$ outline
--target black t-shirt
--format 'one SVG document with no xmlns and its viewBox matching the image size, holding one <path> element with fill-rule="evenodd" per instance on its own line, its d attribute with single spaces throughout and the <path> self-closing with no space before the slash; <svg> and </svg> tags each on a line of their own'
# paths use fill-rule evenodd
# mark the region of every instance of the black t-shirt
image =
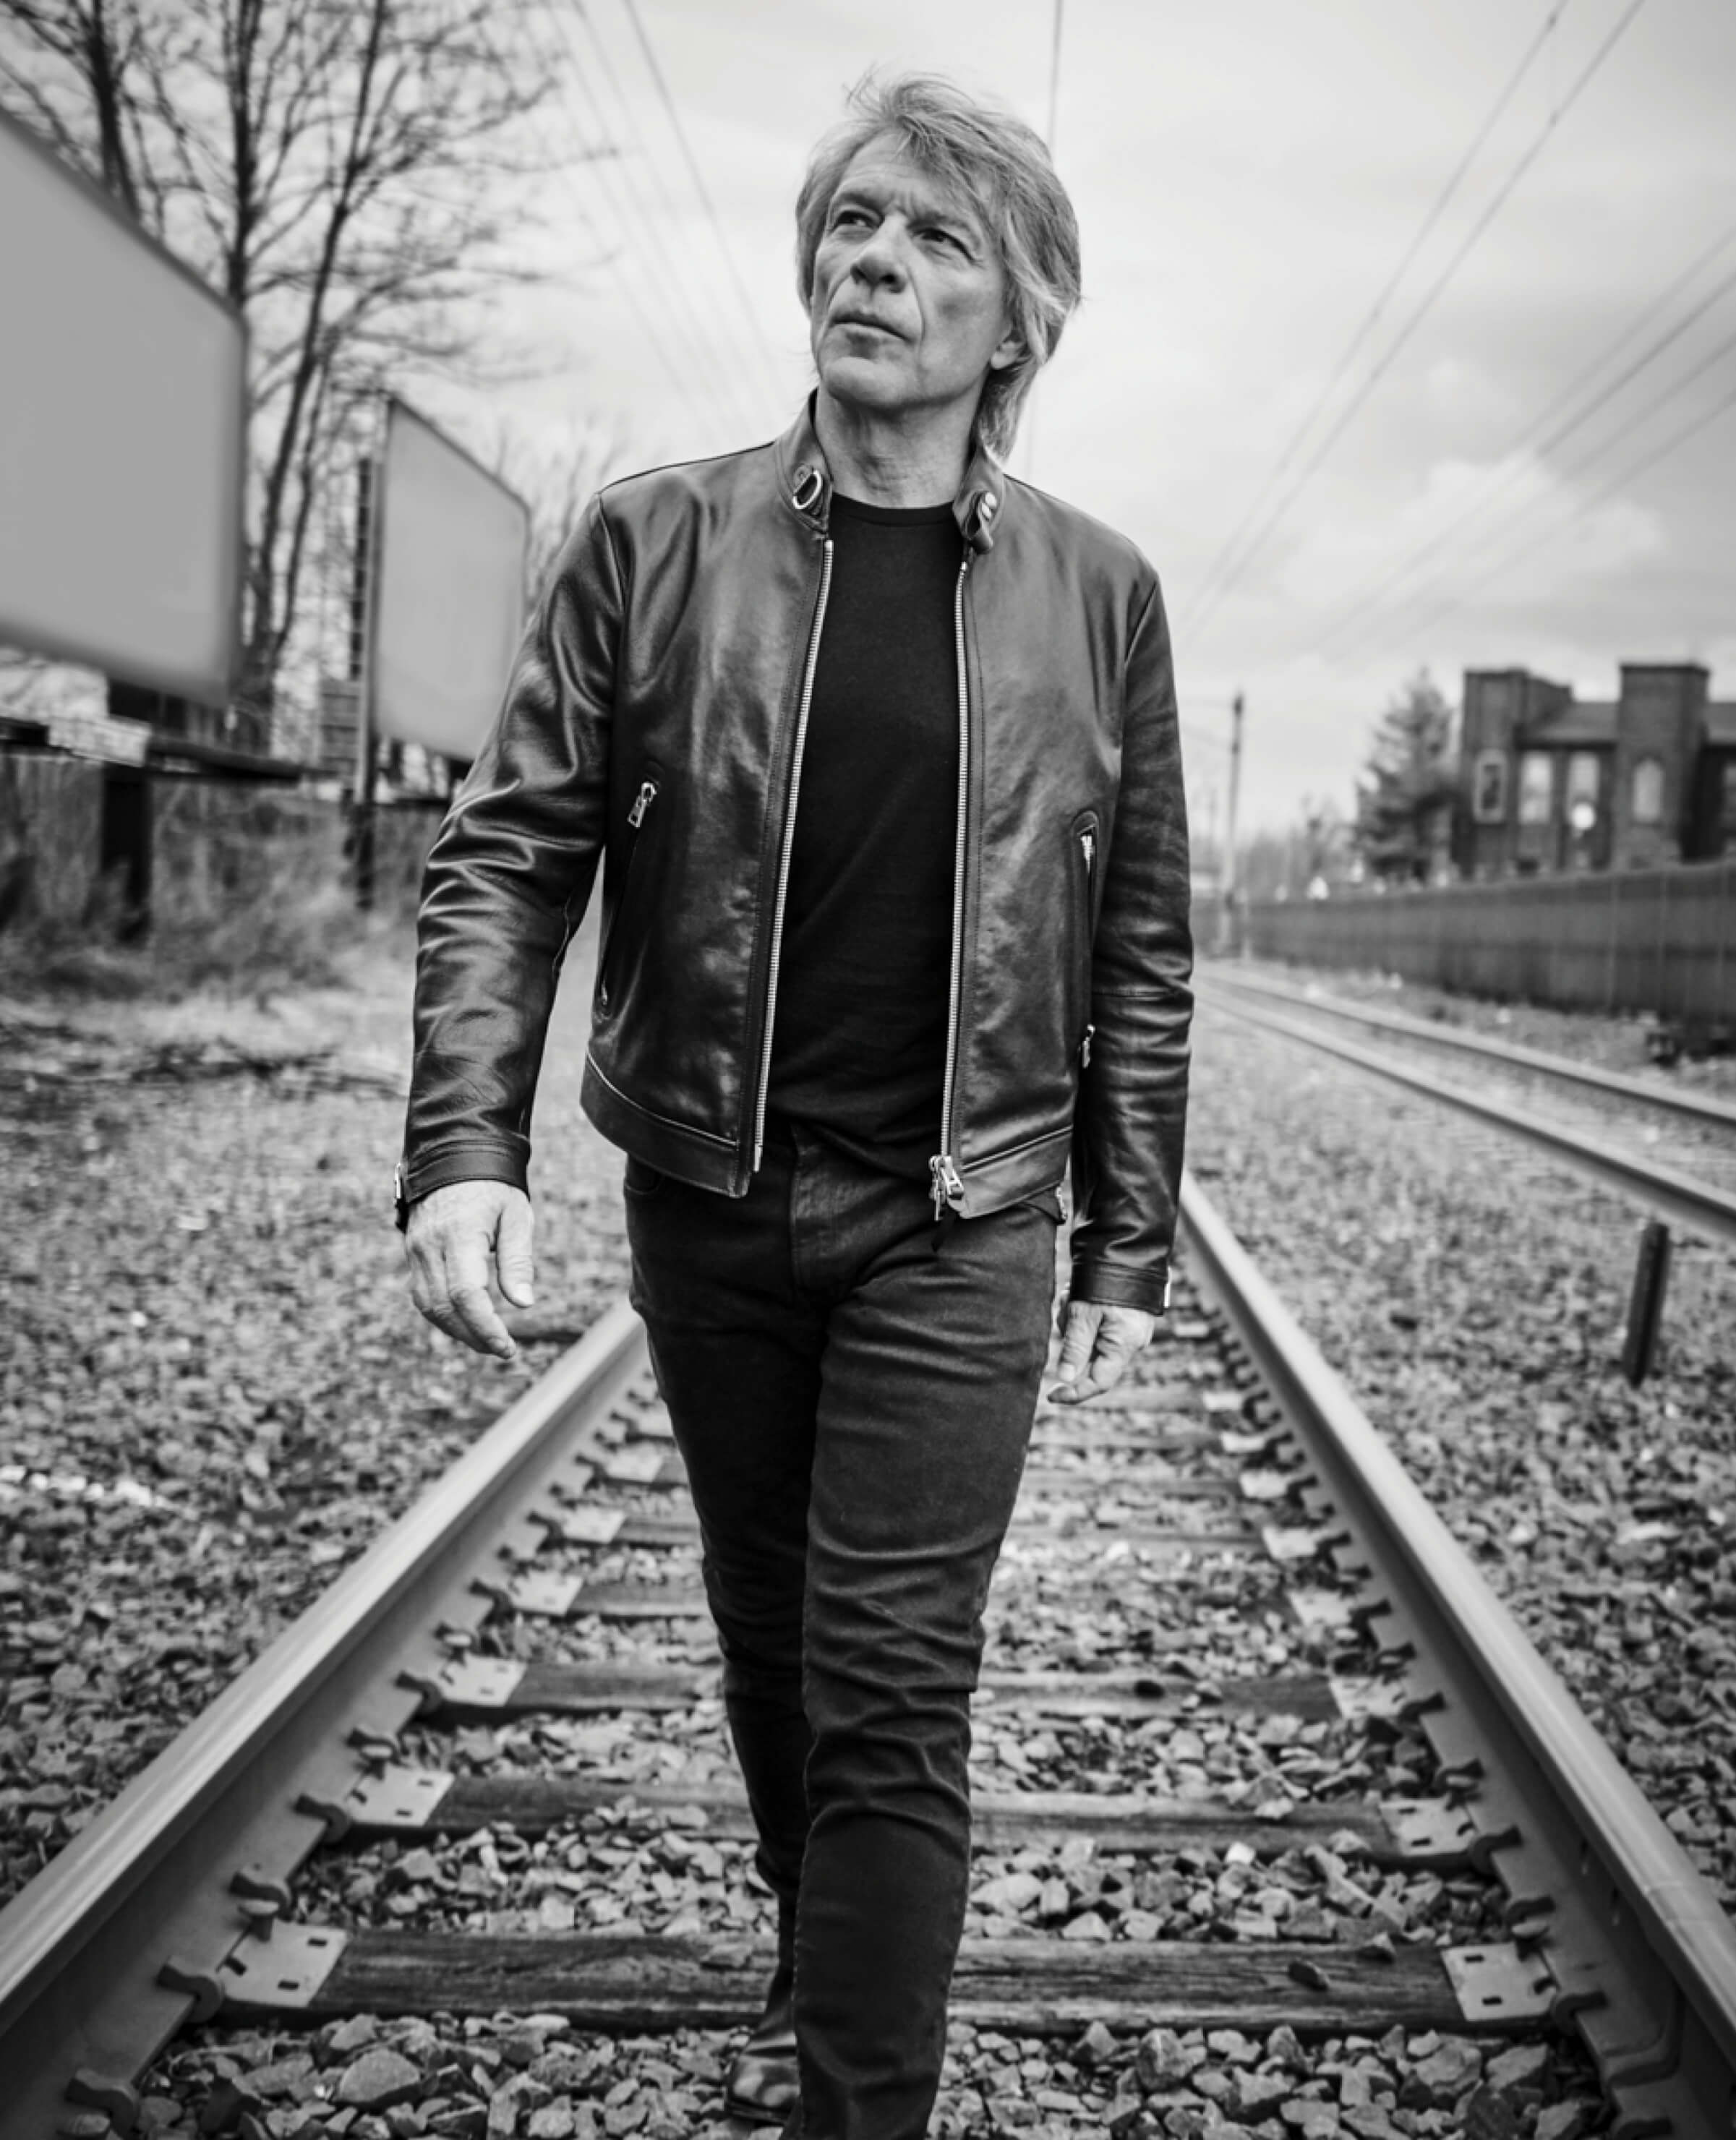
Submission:
<svg viewBox="0 0 1736 2140">
<path fill-rule="evenodd" d="M 954 595 L 963 549 L 950 506 L 905 510 L 875 507 L 833 495 L 830 525 L 834 558 L 799 781 L 768 1092 L 771 1116 L 800 1124 L 867 1163 L 927 1179 L 929 1158 L 939 1151 L 949 989 L 959 752 Z"/>
</svg>

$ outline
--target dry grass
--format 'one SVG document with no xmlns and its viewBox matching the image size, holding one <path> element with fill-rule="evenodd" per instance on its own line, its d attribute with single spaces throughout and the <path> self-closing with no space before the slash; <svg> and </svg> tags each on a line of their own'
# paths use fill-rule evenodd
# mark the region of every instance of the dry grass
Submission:
<svg viewBox="0 0 1736 2140">
<path fill-rule="evenodd" d="M 329 985 L 340 981 L 346 957 L 372 941 L 408 940 L 412 918 L 403 906 L 363 915 L 347 882 L 309 879 L 300 856 L 268 854 L 250 872 L 253 882 L 193 897 L 185 886 L 172 886 L 157 893 L 150 928 L 143 936 L 126 940 L 119 885 L 105 886 L 82 920 L 22 919 L 0 935 L 0 993 L 17 998 L 90 1000 L 178 1000 L 201 992 L 263 1000 L 294 989 Z"/>
</svg>

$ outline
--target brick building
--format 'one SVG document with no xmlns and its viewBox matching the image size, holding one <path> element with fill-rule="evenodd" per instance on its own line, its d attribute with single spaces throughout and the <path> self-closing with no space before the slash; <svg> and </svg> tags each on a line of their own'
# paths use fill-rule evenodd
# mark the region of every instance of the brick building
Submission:
<svg viewBox="0 0 1736 2140">
<path fill-rule="evenodd" d="M 1452 859 L 1461 877 L 1482 878 L 1544 871 L 1626 868 L 1736 854 L 1736 702 L 1711 700 L 1706 668 L 1687 663 L 1621 665 L 1620 696 L 1613 701 L 1576 700 L 1572 689 L 1518 670 L 1465 672 Z"/>
</svg>

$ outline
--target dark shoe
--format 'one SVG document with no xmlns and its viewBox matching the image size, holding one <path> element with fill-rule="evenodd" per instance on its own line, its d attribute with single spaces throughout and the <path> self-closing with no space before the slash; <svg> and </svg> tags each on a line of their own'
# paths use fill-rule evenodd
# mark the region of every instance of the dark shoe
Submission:
<svg viewBox="0 0 1736 2140">
<path fill-rule="evenodd" d="M 781 1969 L 774 1980 L 766 2010 L 730 2067 L 726 2084 L 726 2110 L 730 2116 L 758 2123 L 782 2127 L 798 2099 L 799 2088 L 792 2006 L 792 1985 Z"/>
</svg>

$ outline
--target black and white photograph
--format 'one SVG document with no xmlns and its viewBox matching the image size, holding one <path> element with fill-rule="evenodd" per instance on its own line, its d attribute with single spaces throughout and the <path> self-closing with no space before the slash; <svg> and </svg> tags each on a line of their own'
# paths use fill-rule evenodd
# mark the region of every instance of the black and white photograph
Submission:
<svg viewBox="0 0 1736 2140">
<path fill-rule="evenodd" d="M 1736 2124 L 1736 17 L 1729 0 L 0 0 L 0 2140 L 1716 2140 Z"/>
</svg>

